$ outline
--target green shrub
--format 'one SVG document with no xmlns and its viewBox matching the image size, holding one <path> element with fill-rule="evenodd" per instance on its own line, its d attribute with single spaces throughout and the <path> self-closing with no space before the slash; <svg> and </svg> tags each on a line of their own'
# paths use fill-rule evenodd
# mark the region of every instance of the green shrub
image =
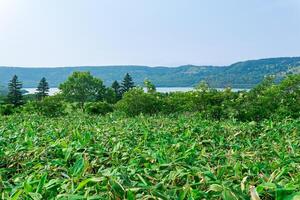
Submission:
<svg viewBox="0 0 300 200">
<path fill-rule="evenodd" d="M 133 88 L 124 94 L 123 99 L 119 101 L 116 105 L 117 110 L 118 110 L 125 113 L 126 115 L 130 116 L 134 116 L 142 113 L 145 114 L 153 114 L 157 113 L 161 111 L 161 102 L 160 97 L 154 94 L 145 93 L 142 88 Z"/>
<path fill-rule="evenodd" d="M 284 79 L 278 86 L 278 95 L 281 99 L 279 100 L 279 104 L 278 108 L 276 112 L 277 115 L 281 115 L 282 117 L 287 116 L 294 118 L 296 118 L 300 117 L 300 74 L 296 74 L 298 75 L 291 75 Z"/>
<path fill-rule="evenodd" d="M 6 105 L 1 105 L 0 108 L 0 114 L 3 115 L 10 115 L 14 113 L 14 106 L 11 104 L 4 104 Z"/>
<path fill-rule="evenodd" d="M 200 113 L 203 117 L 215 119 L 227 118 L 232 115 L 228 112 L 233 110 L 232 105 L 232 100 L 237 97 L 229 90 L 221 91 L 211 90 L 201 90 L 186 92 L 174 92 L 164 96 L 163 99 L 162 112 L 166 114 L 188 112 L 196 112 Z"/>
<path fill-rule="evenodd" d="M 77 102 L 71 102 L 67 104 L 67 106 L 71 112 L 75 112 L 79 110 L 82 110 L 79 103 Z"/>
<path fill-rule="evenodd" d="M 192 106 L 193 100 L 193 93 L 191 92 L 173 92 L 163 96 L 162 101 L 162 105 L 161 109 L 162 113 L 166 114 L 179 113 L 193 111 Z"/>
<path fill-rule="evenodd" d="M 238 111 L 237 119 L 241 121 L 260 121 L 267 118 L 282 118 L 289 117 L 296 118 L 300 116 L 300 75 L 292 75 L 285 78 L 281 83 L 277 85 L 274 83 L 272 78 L 268 77 L 261 83 L 251 90 L 238 98 L 234 105 Z"/>
<path fill-rule="evenodd" d="M 47 97 L 40 101 L 33 101 L 29 102 L 24 106 L 23 110 L 30 113 L 35 113 L 49 117 L 57 117 L 62 115 L 65 114 L 65 106 L 63 102 L 58 99 L 54 96 L 50 97 Z"/>
<path fill-rule="evenodd" d="M 194 111 L 200 112 L 204 117 L 218 120 L 224 117 L 225 116 L 223 107 L 227 107 L 224 103 L 225 97 L 224 92 L 215 90 L 214 89 L 211 89 L 207 90 L 200 90 L 193 92 L 192 104 L 193 110 Z"/>
<path fill-rule="evenodd" d="M 109 104 L 105 102 L 89 102 L 91 103 L 86 103 L 84 109 L 87 113 L 92 114 L 104 115 L 108 113 L 113 111 L 113 107 Z"/>
</svg>

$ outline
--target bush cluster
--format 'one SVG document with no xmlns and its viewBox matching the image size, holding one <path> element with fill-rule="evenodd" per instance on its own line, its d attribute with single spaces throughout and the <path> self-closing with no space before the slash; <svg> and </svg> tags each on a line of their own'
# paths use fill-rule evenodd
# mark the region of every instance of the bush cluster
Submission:
<svg viewBox="0 0 300 200">
<path fill-rule="evenodd" d="M 234 118 L 243 121 L 259 121 L 266 118 L 275 117 L 290 117 L 295 118 L 300 117 L 300 75 L 294 75 L 288 77 L 279 84 L 275 84 L 272 78 L 267 78 L 261 83 L 249 91 L 232 92 L 229 88 L 222 91 L 207 88 L 205 89 L 201 88 L 190 92 L 176 92 L 168 94 L 152 93 L 146 93 L 141 89 L 130 89 L 116 105 L 117 110 L 124 112 L 129 116 L 137 115 L 141 113 L 146 114 L 151 114 L 162 113 L 167 114 L 187 112 L 200 112 L 204 117 L 219 120 L 229 118 Z"/>
<path fill-rule="evenodd" d="M 55 96 L 51 96 L 49 97 L 45 97 L 43 100 L 39 101 L 31 101 L 25 104 L 23 107 L 24 112 L 30 113 L 34 113 L 45 116 L 50 117 L 56 117 L 61 116 L 65 114 L 65 110 L 66 106 L 60 99 Z"/>
<path fill-rule="evenodd" d="M 158 95 L 157 97 L 155 94 L 145 93 L 142 88 L 133 88 L 124 94 L 123 98 L 116 105 L 116 109 L 125 113 L 129 116 L 134 116 L 142 113 L 145 114 L 153 114 L 158 113 L 161 109 L 162 105 Z"/>
<path fill-rule="evenodd" d="M 106 102 L 90 102 L 85 105 L 85 111 L 90 114 L 103 115 L 104 115 L 113 111 L 113 107 L 109 104 Z"/>
<path fill-rule="evenodd" d="M 0 108 L 0 114 L 3 115 L 10 115 L 14 113 L 14 106 L 10 104 L 4 104 L 6 105 L 1 105 Z"/>
</svg>

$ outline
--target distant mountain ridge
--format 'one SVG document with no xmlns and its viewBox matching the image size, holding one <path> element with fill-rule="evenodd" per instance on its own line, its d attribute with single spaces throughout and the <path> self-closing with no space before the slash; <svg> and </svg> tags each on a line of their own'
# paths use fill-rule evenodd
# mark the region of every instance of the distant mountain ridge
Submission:
<svg viewBox="0 0 300 200">
<path fill-rule="evenodd" d="M 34 68 L 12 67 L 0 67 L 0 85 L 6 85 L 15 73 L 23 83 L 23 87 L 36 87 L 39 81 L 42 77 L 46 77 L 51 87 L 56 87 L 61 83 L 66 80 L 69 75 L 75 71 L 90 71 L 93 75 L 102 79 L 108 87 L 115 80 L 121 81 L 124 76 L 127 72 L 131 74 L 136 84 L 141 86 L 146 78 L 150 79 L 157 87 L 191 87 L 203 80 L 208 82 L 211 87 L 216 87 L 220 88 L 229 86 L 235 88 L 250 88 L 256 85 L 267 75 L 275 75 L 278 81 L 283 78 L 286 74 L 300 73 L 300 57 L 281 57 L 279 58 L 271 58 L 238 62 L 228 66 L 205 66 L 187 65 L 176 67 L 154 67 L 129 65 L 119 66 L 91 66 L 69 67 L 47 68 Z"/>
</svg>

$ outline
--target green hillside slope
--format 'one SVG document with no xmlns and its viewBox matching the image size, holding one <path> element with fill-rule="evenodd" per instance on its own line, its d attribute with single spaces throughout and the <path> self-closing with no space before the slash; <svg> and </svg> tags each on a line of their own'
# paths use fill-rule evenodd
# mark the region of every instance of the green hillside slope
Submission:
<svg viewBox="0 0 300 200">
<path fill-rule="evenodd" d="M 37 84 L 41 77 L 46 77 L 49 82 L 51 87 L 56 87 L 68 77 L 73 71 L 89 71 L 94 75 L 103 79 L 105 84 L 109 85 L 115 80 L 121 80 L 126 72 L 130 73 L 133 77 L 136 84 L 142 84 L 145 78 L 150 79 L 156 85 L 162 87 L 182 87 L 195 86 L 200 80 L 205 80 L 213 87 L 224 87 L 229 86 L 237 88 L 249 88 L 260 82 L 265 75 L 274 75 L 279 79 L 288 73 L 300 73 L 300 57 L 284 57 L 282 58 L 274 58 L 248 61 L 235 63 L 229 66 L 198 66 L 190 65 L 175 67 L 158 67 L 136 66 L 106 66 L 92 67 L 88 66 L 72 67 L 48 68 L 33 68 L 11 67 L 0 67 L 0 84 L 6 85 L 9 80 L 15 73 L 22 80 L 24 87 L 36 87 Z"/>
</svg>

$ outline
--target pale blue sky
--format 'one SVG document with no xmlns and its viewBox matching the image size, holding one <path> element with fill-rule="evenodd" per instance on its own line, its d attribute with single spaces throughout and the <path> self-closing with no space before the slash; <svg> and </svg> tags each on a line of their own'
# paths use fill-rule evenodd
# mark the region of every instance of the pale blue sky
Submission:
<svg viewBox="0 0 300 200">
<path fill-rule="evenodd" d="M 206 65 L 204 64 L 225 65 L 238 61 L 257 58 L 287 56 L 300 56 L 300 0 L 0 0 L 0 66 L 60 66 L 133 64 L 154 66 L 161 65 L 173 66 L 187 64 Z"/>
</svg>

